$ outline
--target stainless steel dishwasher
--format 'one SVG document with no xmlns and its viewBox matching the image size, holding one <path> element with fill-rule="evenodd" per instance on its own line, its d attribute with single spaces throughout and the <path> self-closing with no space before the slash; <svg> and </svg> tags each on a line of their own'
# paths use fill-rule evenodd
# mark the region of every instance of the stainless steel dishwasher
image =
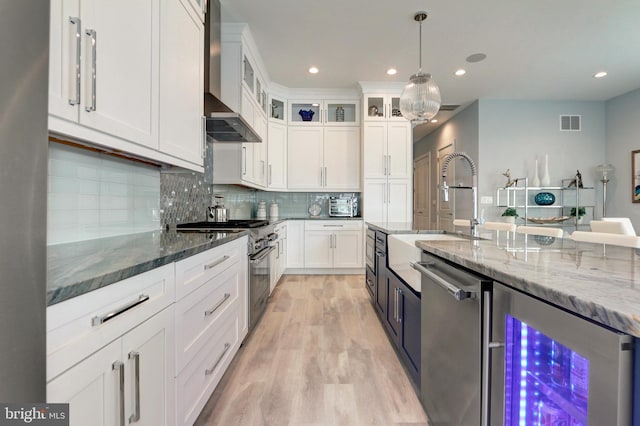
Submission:
<svg viewBox="0 0 640 426">
<path fill-rule="evenodd" d="M 490 285 L 491 281 L 435 256 L 423 252 L 421 262 L 412 264 L 413 268 L 422 273 L 421 322 L 422 331 L 421 346 L 421 400 L 432 425 L 440 426 L 454 426 L 479 425 L 481 421 L 481 386 L 482 380 L 481 347 L 482 319 L 481 298 L 483 285 Z"/>
</svg>

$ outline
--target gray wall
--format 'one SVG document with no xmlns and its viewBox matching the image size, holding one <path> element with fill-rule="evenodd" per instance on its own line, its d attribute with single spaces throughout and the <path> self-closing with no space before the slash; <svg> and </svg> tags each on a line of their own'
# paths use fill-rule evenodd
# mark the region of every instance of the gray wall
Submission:
<svg viewBox="0 0 640 426">
<path fill-rule="evenodd" d="M 607 162 L 612 164 L 615 168 L 613 176 L 607 186 L 607 216 L 616 217 L 630 217 L 637 234 L 640 230 L 640 204 L 631 203 L 631 151 L 640 149 L 640 89 L 639 89 L 607 101 L 606 106 L 607 123 L 606 128 L 606 154 Z"/>
</svg>

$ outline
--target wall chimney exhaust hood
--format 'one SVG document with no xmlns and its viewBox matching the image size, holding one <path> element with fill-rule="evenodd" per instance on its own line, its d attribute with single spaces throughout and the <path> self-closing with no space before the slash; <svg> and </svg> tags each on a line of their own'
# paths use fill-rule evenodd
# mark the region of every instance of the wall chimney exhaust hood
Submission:
<svg viewBox="0 0 640 426">
<path fill-rule="evenodd" d="M 262 142 L 262 139 L 239 113 L 235 112 L 220 100 L 221 87 L 220 76 L 221 48 L 220 23 L 221 17 L 220 4 L 219 0 L 209 0 L 205 21 L 204 64 L 204 74 L 205 78 L 204 85 L 205 90 L 204 97 L 204 111 L 207 140 L 213 142 L 235 143 Z"/>
</svg>

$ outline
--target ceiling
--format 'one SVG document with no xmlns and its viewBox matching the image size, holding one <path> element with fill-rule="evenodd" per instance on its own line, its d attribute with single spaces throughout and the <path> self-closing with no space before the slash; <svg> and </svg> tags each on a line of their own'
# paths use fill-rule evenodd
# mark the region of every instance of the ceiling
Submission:
<svg viewBox="0 0 640 426">
<path fill-rule="evenodd" d="M 422 49 L 423 71 L 430 72 L 440 88 L 443 104 L 467 105 L 479 98 L 549 100 L 606 100 L 640 87 L 640 0 L 433 0 L 429 1 L 411 0 L 318 0 L 222 0 L 222 22 L 243 22 L 248 23 L 269 75 L 270 80 L 289 88 L 356 88 L 358 81 L 386 81 L 400 83 L 418 71 L 419 24 L 413 19 L 414 13 L 425 10 L 429 16 L 423 24 Z M 438 125 L 424 124 L 414 128 L 414 141 L 431 131 Z M 482 62 L 470 63 L 464 59 L 475 53 L 484 53 L 487 57 Z M 607 78 L 595 79 L 592 75 L 601 70 L 609 72 Z M 440 125 L 454 114 L 439 112 Z M 466 76 L 456 77 L 453 73 L 461 67 L 467 70 Z M 306 72 L 312 64 L 321 71 L 314 76 Z M 399 71 L 394 77 L 384 74 L 390 66 Z"/>
</svg>

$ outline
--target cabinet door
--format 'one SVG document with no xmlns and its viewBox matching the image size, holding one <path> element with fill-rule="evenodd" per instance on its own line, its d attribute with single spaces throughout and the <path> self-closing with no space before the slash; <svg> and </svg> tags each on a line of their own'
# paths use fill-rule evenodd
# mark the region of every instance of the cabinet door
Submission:
<svg viewBox="0 0 640 426">
<path fill-rule="evenodd" d="M 268 133 L 268 159 L 267 182 L 267 187 L 274 189 L 286 189 L 287 185 L 287 130 L 286 126 L 279 123 L 270 122 Z"/>
<path fill-rule="evenodd" d="M 160 88 L 159 97 L 160 107 L 159 134 L 161 151 L 199 165 L 203 165 L 202 152 L 203 148 L 202 115 L 203 71 L 203 57 L 204 29 L 200 18 L 186 1 L 171 0 L 160 3 L 161 10 L 160 19 L 161 35 L 160 42 Z"/>
<path fill-rule="evenodd" d="M 324 173 L 323 166 L 323 129 L 316 127 L 288 127 L 288 146 L 287 155 L 288 173 L 287 180 L 289 189 L 318 189 L 322 187 Z"/>
<path fill-rule="evenodd" d="M 241 179 L 253 183 L 257 183 L 256 167 L 254 167 L 255 161 L 255 148 L 257 144 L 253 143 L 242 143 L 241 174 Z M 247 88 L 243 86 L 242 93 L 241 114 L 246 121 L 253 127 L 255 122 L 255 117 L 256 113 L 252 97 L 252 94 Z"/>
<path fill-rule="evenodd" d="M 324 186 L 326 189 L 339 190 L 348 190 L 359 191 L 360 171 L 360 154 L 359 129 L 356 127 L 330 127 L 324 129 Z"/>
<path fill-rule="evenodd" d="M 387 200 L 386 209 L 387 215 L 386 220 L 390 222 L 411 222 L 412 212 L 412 184 L 411 180 L 403 179 L 388 179 L 386 199 Z"/>
<path fill-rule="evenodd" d="M 83 61 L 81 72 L 82 86 L 82 100 L 80 110 L 80 123 L 85 125 L 148 147 L 158 148 L 158 106 L 159 14 L 159 3 L 154 0 L 143 0 L 132 2 L 128 0 L 113 0 L 108 2 L 89 0 L 81 3 L 83 49 L 82 53 Z M 92 108 L 95 95 L 95 109 Z"/>
<path fill-rule="evenodd" d="M 69 370 L 47 384 L 47 401 L 53 403 L 70 403 L 70 426 L 84 426 L 88 425 L 105 426 L 120 424 L 120 402 L 118 397 L 121 391 L 119 385 L 119 371 L 115 370 L 114 366 L 116 362 L 121 362 L 121 342 L 119 339 L 104 347 Z"/>
<path fill-rule="evenodd" d="M 255 183 L 261 186 L 266 186 L 267 180 L 267 157 L 268 137 L 267 118 L 263 114 L 256 110 L 253 126 L 255 131 L 262 139 L 262 143 L 253 143 L 253 174 Z"/>
<path fill-rule="evenodd" d="M 289 125 L 314 126 L 320 126 L 324 123 L 323 102 L 316 100 L 289 100 L 289 112 L 288 121 Z"/>
<path fill-rule="evenodd" d="M 376 247 L 376 278 L 375 301 L 375 306 L 384 324 L 386 320 L 388 300 L 388 286 L 386 262 L 386 253 Z"/>
<path fill-rule="evenodd" d="M 367 221 L 376 222 L 382 222 L 386 221 L 387 207 L 387 181 L 384 179 L 365 179 L 364 183 L 362 215 Z"/>
<path fill-rule="evenodd" d="M 333 265 L 333 252 L 332 245 L 333 233 L 325 231 L 306 231 L 305 236 L 304 253 L 305 259 L 304 266 L 307 268 L 331 268 Z"/>
<path fill-rule="evenodd" d="M 386 95 L 382 94 L 372 94 L 364 96 L 364 105 L 365 109 L 363 113 L 364 121 L 386 121 L 385 112 L 386 99 Z"/>
<path fill-rule="evenodd" d="M 363 134 L 364 141 L 363 146 L 363 156 L 364 178 L 386 178 L 387 174 L 387 155 L 386 138 L 387 127 L 386 123 L 365 123 Z"/>
<path fill-rule="evenodd" d="M 83 27 L 81 22 L 79 0 L 52 0 L 50 5 L 49 76 L 49 113 L 56 116 L 72 121 L 78 121 L 78 107 L 80 92 L 79 72 L 81 53 L 80 41 Z"/>
<path fill-rule="evenodd" d="M 172 306 L 159 313 L 132 330 L 122 338 L 122 359 L 125 364 L 126 379 L 127 385 L 125 391 L 126 411 L 126 419 L 131 423 L 148 426 L 168 426 L 174 424 L 175 388 L 174 384 L 175 370 L 174 310 Z M 136 365 L 139 372 L 136 378 Z"/>
<path fill-rule="evenodd" d="M 401 329 L 400 348 L 403 355 L 407 362 L 405 363 L 415 383 L 419 385 L 420 381 L 421 349 L 421 299 L 416 295 L 402 283 L 402 288 L 400 292 L 400 307 Z"/>
<path fill-rule="evenodd" d="M 346 125 L 357 126 L 359 123 L 359 101 L 331 100 L 324 100 L 324 115 L 325 113 L 324 122 L 325 126 L 348 126 Z"/>
<path fill-rule="evenodd" d="M 412 178 L 413 172 L 412 131 L 410 123 L 405 120 L 405 122 L 393 122 L 387 124 L 387 136 L 386 140 L 387 146 L 387 176 L 390 178 L 403 178 L 408 179 Z"/>
<path fill-rule="evenodd" d="M 333 266 L 336 268 L 359 268 L 363 266 L 363 238 L 362 231 L 340 231 L 334 233 Z"/>
<path fill-rule="evenodd" d="M 388 289 L 387 298 L 388 307 L 386 315 L 386 325 L 397 347 L 400 347 L 401 331 L 401 323 L 400 310 L 402 283 L 393 272 L 387 270 L 387 291 Z"/>
<path fill-rule="evenodd" d="M 287 226 L 286 268 L 304 268 L 304 252 L 305 254 L 304 245 L 304 221 L 288 221 Z"/>
</svg>

